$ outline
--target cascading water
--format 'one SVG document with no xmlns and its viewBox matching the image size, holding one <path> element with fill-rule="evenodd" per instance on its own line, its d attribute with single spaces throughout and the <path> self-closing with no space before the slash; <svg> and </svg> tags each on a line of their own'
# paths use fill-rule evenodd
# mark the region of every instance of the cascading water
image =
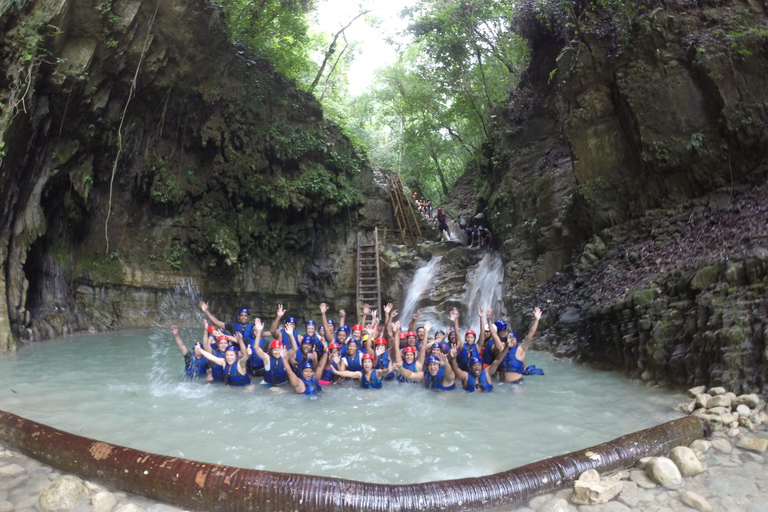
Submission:
<svg viewBox="0 0 768 512">
<path fill-rule="evenodd" d="M 503 293 L 504 268 L 501 256 L 497 252 L 488 251 L 478 265 L 467 274 L 466 292 L 462 302 L 467 305 L 467 314 L 462 317 L 461 326 L 466 329 L 473 328 L 474 323 L 480 323 L 477 314 L 478 306 L 484 310 L 491 308 L 493 312 L 493 321 L 504 316 L 505 312 L 504 308 Z"/>
<path fill-rule="evenodd" d="M 418 269 L 415 274 L 407 295 L 400 310 L 399 318 L 406 326 L 417 307 L 422 296 L 430 284 L 434 285 L 436 275 L 439 268 L 442 256 L 431 259 L 425 266 Z"/>
</svg>

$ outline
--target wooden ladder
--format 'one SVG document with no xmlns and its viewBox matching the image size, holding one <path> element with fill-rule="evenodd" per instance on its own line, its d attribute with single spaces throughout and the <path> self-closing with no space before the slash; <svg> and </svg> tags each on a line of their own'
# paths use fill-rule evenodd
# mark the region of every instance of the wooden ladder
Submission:
<svg viewBox="0 0 768 512">
<path fill-rule="evenodd" d="M 378 228 L 374 228 L 374 240 L 372 244 L 368 243 L 364 244 L 362 240 L 362 233 L 358 232 L 357 239 L 357 278 L 356 301 L 358 317 L 361 319 L 363 304 L 369 304 L 372 309 L 376 309 L 381 316 L 381 303 L 379 253 L 378 232 Z"/>
<path fill-rule="evenodd" d="M 413 201 L 409 198 L 404 197 L 403 193 L 404 185 L 400 176 L 395 174 L 386 173 L 386 178 L 393 210 L 393 214 L 404 244 L 408 243 L 407 235 L 415 246 L 419 237 L 422 235 L 417 215 L 413 205 Z"/>
</svg>

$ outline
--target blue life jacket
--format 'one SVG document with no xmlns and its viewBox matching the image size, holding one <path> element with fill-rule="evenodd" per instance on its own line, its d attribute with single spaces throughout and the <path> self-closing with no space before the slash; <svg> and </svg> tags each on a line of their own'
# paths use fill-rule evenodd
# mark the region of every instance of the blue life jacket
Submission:
<svg viewBox="0 0 768 512">
<path fill-rule="evenodd" d="M 256 351 L 256 340 L 252 338 L 248 344 L 251 348 L 252 352 L 251 356 L 249 356 L 247 363 L 247 367 L 249 371 L 252 375 L 263 375 L 264 369 L 264 364 L 263 360 L 259 357 Z M 263 351 L 267 342 L 268 341 L 263 338 L 262 337 L 259 341 L 259 346 Z"/>
<path fill-rule="evenodd" d="M 311 336 L 305 335 L 304 338 L 308 338 L 312 340 L 314 345 L 314 349 L 318 356 L 318 361 L 325 351 L 325 347 L 317 334 Z"/>
<path fill-rule="evenodd" d="M 223 382 L 224 380 L 224 367 L 212 361 L 211 360 L 210 366 L 212 370 L 212 376 L 214 381 Z M 224 360 L 224 355 L 221 351 L 217 349 L 214 355 Z"/>
<path fill-rule="evenodd" d="M 190 366 L 186 366 L 185 371 L 185 376 L 187 377 L 194 378 L 206 375 L 207 369 L 207 359 L 204 357 L 197 359 L 192 351 L 190 358 L 191 362 Z"/>
<path fill-rule="evenodd" d="M 382 379 L 378 378 L 375 368 L 371 374 L 370 380 L 367 379 L 364 370 L 362 374 L 360 381 L 361 387 L 365 389 L 382 389 Z"/>
<path fill-rule="evenodd" d="M 468 374 L 467 383 L 465 390 L 469 392 L 474 392 L 476 384 L 480 384 L 482 391 L 486 392 L 490 392 L 493 388 L 492 383 L 488 380 L 486 371 L 484 369 L 477 380 L 472 374 Z"/>
<path fill-rule="evenodd" d="M 264 380 L 269 384 L 276 385 L 281 384 L 287 381 L 287 372 L 284 366 L 282 358 L 274 358 L 274 356 L 270 355 L 270 366 L 269 370 L 265 370 Z"/>
<path fill-rule="evenodd" d="M 402 367 L 411 371 L 412 372 L 417 372 L 416 363 L 415 359 L 414 362 L 409 364 L 404 362 L 402 363 Z M 402 374 L 398 374 L 397 379 L 399 382 L 406 383 L 414 383 L 415 381 L 405 378 Z"/>
<path fill-rule="evenodd" d="M 388 369 L 390 366 L 391 360 L 390 362 L 388 350 L 381 355 L 377 359 L 377 364 L 375 369 Z M 394 373 L 388 373 L 384 378 L 384 380 L 393 380 L 395 377 Z"/>
<path fill-rule="evenodd" d="M 445 375 L 445 369 L 442 365 L 438 371 L 437 375 L 431 376 L 428 371 L 424 371 L 424 382 L 427 389 L 442 390 L 451 390 L 455 388 L 455 381 L 451 386 L 447 387 L 443 386 L 443 382 Z"/>
<path fill-rule="evenodd" d="M 495 358 L 493 351 L 494 345 L 494 341 L 492 337 L 485 345 L 483 349 L 482 358 L 484 365 L 490 365 L 494 362 Z M 500 341 L 505 342 L 506 337 Z"/>
<path fill-rule="evenodd" d="M 458 367 L 467 373 L 469 370 L 469 365 L 468 361 L 474 356 L 480 357 L 479 351 L 476 344 L 471 345 L 464 343 L 460 352 L 458 353 L 456 358 Z"/>
<path fill-rule="evenodd" d="M 250 385 L 251 381 L 247 373 L 244 375 L 240 375 L 237 368 L 237 362 L 233 365 L 226 365 L 223 370 L 224 380 L 225 383 L 231 386 L 237 386 L 237 387 Z"/>
<path fill-rule="evenodd" d="M 235 333 L 233 335 L 238 332 L 242 333 L 245 344 L 249 344 L 254 338 L 253 330 L 254 328 L 253 324 L 249 324 L 243 325 L 239 323 L 234 323 L 234 329 Z"/>
<path fill-rule="evenodd" d="M 302 377 L 300 377 L 301 381 L 305 383 L 305 390 L 303 394 L 309 395 L 318 393 L 322 391 L 322 388 L 319 383 L 315 377 L 309 380 L 306 380 Z"/>
<path fill-rule="evenodd" d="M 342 359 L 346 362 L 346 367 L 347 371 L 363 371 L 362 362 L 362 352 L 359 348 L 354 356 L 346 356 Z"/>
<path fill-rule="evenodd" d="M 516 354 L 518 346 L 515 346 L 507 352 L 500 365 L 501 370 L 517 373 L 524 375 L 543 375 L 544 373 L 542 369 L 537 368 L 533 365 L 526 367 L 524 366 L 524 362 L 517 359 Z"/>
<path fill-rule="evenodd" d="M 321 375 L 322 380 L 329 382 L 337 381 L 338 377 L 330 368 L 328 368 L 323 370 L 322 377 Z M 338 370 L 338 367 L 335 362 L 331 361 L 331 366 L 332 366 Z"/>
</svg>

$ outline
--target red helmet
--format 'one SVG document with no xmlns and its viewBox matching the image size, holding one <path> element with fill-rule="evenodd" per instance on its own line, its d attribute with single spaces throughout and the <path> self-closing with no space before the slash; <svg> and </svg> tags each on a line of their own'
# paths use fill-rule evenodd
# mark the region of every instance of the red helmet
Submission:
<svg viewBox="0 0 768 512">
<path fill-rule="evenodd" d="M 386 345 L 387 341 L 383 338 L 381 337 L 375 339 L 375 343 L 376 345 L 380 345 L 382 344 Z"/>
<path fill-rule="evenodd" d="M 270 349 L 281 348 L 283 345 L 281 340 L 274 340 L 270 343 L 269 347 Z"/>
<path fill-rule="evenodd" d="M 334 342 L 333 342 L 328 345 L 328 350 L 330 351 L 334 349 L 339 349 L 339 351 L 341 347 L 338 343 Z"/>
<path fill-rule="evenodd" d="M 410 346 L 403 348 L 403 353 L 410 353 L 408 352 L 416 353 L 416 348 L 411 346 Z"/>
<path fill-rule="evenodd" d="M 217 342 L 224 340 L 224 341 L 228 341 L 228 337 L 222 335 L 215 338 Z"/>
<path fill-rule="evenodd" d="M 214 330 L 216 329 L 216 326 L 214 324 L 210 324 L 207 329 L 208 334 L 211 335 L 212 335 Z"/>
<path fill-rule="evenodd" d="M 465 335 L 465 339 L 467 335 L 470 334 L 475 335 L 473 336 L 477 337 L 476 332 L 474 330 L 470 329 L 471 330 L 466 331 Z"/>
<path fill-rule="evenodd" d="M 352 331 L 358 331 L 362 332 L 363 331 L 363 327 L 360 325 L 355 325 L 352 327 Z"/>
<path fill-rule="evenodd" d="M 407 337 L 411 336 L 416 337 L 416 333 L 412 331 L 410 331 L 406 333 L 406 337 Z"/>
<path fill-rule="evenodd" d="M 373 361 L 375 359 L 373 355 L 374 354 L 372 354 L 367 353 L 362 355 L 362 360 L 364 360 L 369 359 Z"/>
<path fill-rule="evenodd" d="M 400 340 L 401 339 L 405 339 L 406 337 L 406 335 L 405 334 L 401 332 L 399 335 Z"/>
</svg>

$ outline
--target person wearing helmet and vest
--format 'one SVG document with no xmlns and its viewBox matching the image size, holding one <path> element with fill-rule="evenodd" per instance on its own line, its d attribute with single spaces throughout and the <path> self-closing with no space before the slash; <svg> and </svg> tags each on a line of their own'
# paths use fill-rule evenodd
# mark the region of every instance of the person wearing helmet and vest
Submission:
<svg viewBox="0 0 768 512">
<path fill-rule="evenodd" d="M 306 335 L 299 335 L 298 339 L 300 344 L 305 343 L 305 339 L 309 339 L 313 345 L 318 358 L 322 357 L 325 351 L 325 346 L 316 331 L 316 325 L 315 321 L 310 319 L 306 321 L 305 326 Z"/>
<path fill-rule="evenodd" d="M 217 318 L 209 311 L 208 304 L 201 301 L 199 305 L 201 309 L 210 321 L 219 329 L 224 331 L 228 334 L 234 336 L 237 332 L 241 333 L 246 344 L 250 344 L 250 342 L 253 338 L 253 324 L 249 323 L 249 310 L 245 308 L 240 309 L 238 313 L 238 321 L 233 323 L 227 323 L 223 322 Z M 271 333 L 263 333 L 266 337 Z"/>
<path fill-rule="evenodd" d="M 259 346 L 255 346 L 257 354 L 264 362 L 264 384 L 275 386 L 285 383 L 288 379 L 282 355 L 284 346 L 281 340 L 275 339 L 269 344 L 269 353 L 263 351 Z M 285 352 L 289 360 L 295 356 L 295 352 L 294 348 L 296 344 L 292 327 L 286 326 L 286 333 L 291 341 L 291 348 L 286 348 Z M 258 330 L 264 326 L 258 318 L 255 323 Z"/>
<path fill-rule="evenodd" d="M 174 335 L 175 341 L 185 361 L 185 368 L 184 377 L 191 379 L 206 378 L 208 368 L 207 359 L 202 355 L 202 343 L 196 343 L 193 348 L 193 351 L 189 351 L 184 344 L 179 335 L 178 328 L 174 324 L 171 328 Z M 203 337 L 207 336 L 206 332 Z"/>
<path fill-rule="evenodd" d="M 395 364 L 413 372 L 418 372 L 422 370 L 427 347 L 425 346 L 421 347 L 421 350 L 417 351 L 415 344 L 416 335 L 413 331 L 406 334 L 406 346 L 401 351 L 400 344 L 400 339 L 395 337 Z M 413 383 L 414 381 L 407 379 L 401 372 L 397 378 L 399 382 Z M 426 333 L 431 329 L 431 322 L 427 321 L 424 326 Z M 401 328 L 398 321 L 395 325 L 397 332 Z"/>
<path fill-rule="evenodd" d="M 297 394 L 304 394 L 309 395 L 316 394 L 323 391 L 318 378 L 323 374 L 321 365 L 316 368 L 312 361 L 306 360 L 298 365 L 299 375 L 295 374 L 287 358 L 287 352 L 284 347 L 280 349 L 284 367 L 289 381 Z"/>
<path fill-rule="evenodd" d="M 337 376 L 356 380 L 360 380 L 361 387 L 365 389 L 378 389 L 382 388 L 382 383 L 383 377 L 393 371 L 393 365 L 386 369 L 375 369 L 375 356 L 372 354 L 364 354 L 362 357 L 362 371 L 350 371 L 338 370 L 332 366 L 332 370 Z M 334 356 L 337 366 L 340 361 L 339 356 Z"/>
<path fill-rule="evenodd" d="M 227 346 L 224 351 L 224 357 L 218 357 L 203 349 L 201 354 L 212 363 L 222 367 L 223 382 L 231 386 L 240 387 L 249 386 L 251 382 L 246 366 L 248 356 L 245 344 L 241 333 L 236 335 L 238 341 L 239 348 L 233 345 Z"/>
<path fill-rule="evenodd" d="M 215 339 L 215 345 L 212 346 L 208 343 L 204 344 L 203 350 L 206 351 L 220 359 L 224 359 L 226 349 L 232 342 L 227 335 L 219 334 Z M 208 381 L 217 382 L 224 382 L 223 365 L 209 361 L 209 365 L 211 372 L 207 378 Z"/>
<path fill-rule="evenodd" d="M 326 351 L 320 362 L 319 366 L 323 369 L 321 375 L 320 384 L 324 386 L 328 385 L 338 380 L 338 378 L 331 368 L 332 366 L 336 369 L 339 370 L 337 359 L 340 363 L 340 345 L 333 340 L 328 346 Z M 338 358 L 334 358 L 334 356 L 338 356 Z"/>
<path fill-rule="evenodd" d="M 347 341 L 346 346 L 347 348 L 346 355 L 341 356 L 340 363 L 341 361 L 340 370 L 358 371 L 362 371 L 362 357 L 366 352 L 359 346 L 359 342 L 354 338 L 352 338 Z"/>
<path fill-rule="evenodd" d="M 489 392 L 493 390 L 492 379 L 491 377 L 501 363 L 509 348 L 506 344 L 501 352 L 489 367 L 484 368 L 483 362 L 481 358 L 474 356 L 469 361 L 469 371 L 467 372 L 459 368 L 456 359 L 456 349 L 451 349 L 450 362 L 456 378 L 461 382 L 463 388 L 469 392 Z"/>
<path fill-rule="evenodd" d="M 525 356 L 531 344 L 539 323 L 542 313 L 541 308 L 535 307 L 533 313 L 534 319 L 528 333 L 521 343 L 518 343 L 516 334 L 508 331 L 506 324 L 502 319 L 494 323 L 495 329 L 491 328 L 491 332 L 497 352 L 503 347 L 507 347 L 508 349 L 499 367 L 500 376 L 501 382 L 514 383 L 521 383 L 524 375 L 543 375 L 543 371 L 533 365 L 529 366 L 525 366 Z"/>
<path fill-rule="evenodd" d="M 282 319 L 286 312 L 282 304 L 278 304 L 275 318 L 270 327 L 270 333 L 274 339 L 279 339 L 289 351 L 291 347 L 290 342 L 290 338 L 287 332 L 289 325 L 294 334 L 296 330 L 296 318 L 288 316 L 285 320 L 284 327 L 280 329 L 280 320 Z"/>
<path fill-rule="evenodd" d="M 425 368 L 422 371 L 414 372 L 396 364 L 396 369 L 407 379 L 414 382 L 423 382 L 427 389 L 448 391 L 455 389 L 455 374 L 444 353 L 441 351 L 436 355 L 432 355 L 427 359 Z M 435 344 L 434 346 L 440 347 L 440 345 Z"/>
</svg>

